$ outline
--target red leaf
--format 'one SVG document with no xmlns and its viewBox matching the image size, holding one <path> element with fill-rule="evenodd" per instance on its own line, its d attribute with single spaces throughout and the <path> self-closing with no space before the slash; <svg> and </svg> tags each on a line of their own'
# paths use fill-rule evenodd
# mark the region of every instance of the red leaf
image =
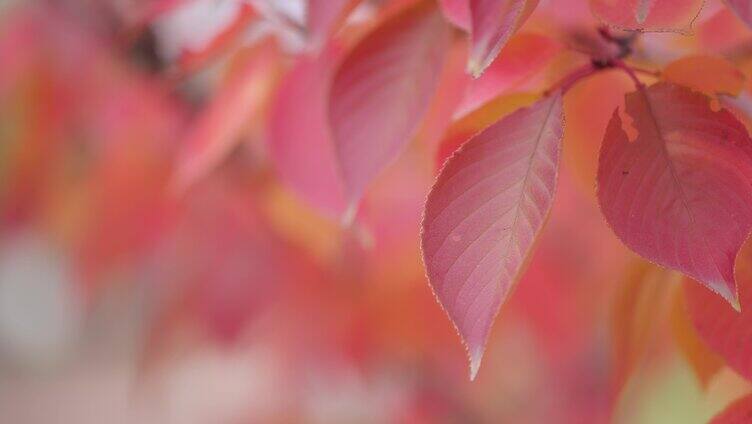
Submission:
<svg viewBox="0 0 752 424">
<path fill-rule="evenodd" d="M 752 3 L 748 0 L 725 0 L 726 5 L 748 26 L 752 28 Z"/>
<path fill-rule="evenodd" d="M 727 364 L 748 380 L 752 380 L 752 341 L 749 337 L 749 332 L 752 327 L 752 252 L 747 244 L 739 257 L 737 269 L 739 296 L 741 307 L 741 312 L 734 311 L 726 305 L 724 301 L 693 282 L 687 281 L 684 286 L 687 310 L 697 332 L 702 340 L 725 360 Z"/>
<path fill-rule="evenodd" d="M 329 114 L 335 148 L 342 175 L 348 201 L 355 205 L 372 179 L 398 156 L 417 131 L 434 95 L 451 40 L 449 28 L 444 22 L 438 10 L 429 3 L 422 2 L 389 18 L 363 39 L 348 55 L 338 70 L 332 85 L 329 102 Z"/>
<path fill-rule="evenodd" d="M 496 57 L 512 35 L 521 27 L 538 4 L 538 0 L 470 0 L 471 26 L 471 45 L 468 69 L 471 74 L 476 77 L 480 76 Z"/>
<path fill-rule="evenodd" d="M 606 131 L 599 158 L 597 194 L 603 214 L 618 237 L 635 252 L 656 263 L 682 272 L 698 280 L 733 304 L 737 303 L 734 275 L 734 259 L 752 227 L 752 211 L 747 206 L 752 203 L 752 143 L 743 125 L 726 110 L 712 111 L 709 97 L 670 83 L 659 83 L 626 95 L 626 111 L 639 135 L 631 143 L 623 127 L 618 109 L 614 114 Z"/>
<path fill-rule="evenodd" d="M 560 94 L 540 101 L 528 108 L 521 109 L 496 123 L 467 142 L 447 161 L 427 199 L 422 228 L 422 245 L 423 257 L 430 283 L 436 296 L 460 334 L 469 352 L 471 379 L 477 372 L 493 320 L 519 275 L 551 207 L 557 177 L 562 135 L 562 102 Z"/>
<path fill-rule="evenodd" d="M 726 409 L 716 416 L 710 421 L 710 424 L 749 424 L 752 420 L 752 395 L 748 395 L 730 404 Z"/>
<path fill-rule="evenodd" d="M 657 31 L 690 32 L 692 24 L 702 8 L 703 0 L 590 0 L 591 9 L 598 18 L 608 25 L 620 29 L 630 30 Z"/>
<path fill-rule="evenodd" d="M 337 172 L 337 165 L 330 131 L 326 121 L 327 91 L 335 67 L 341 55 L 338 47 L 329 47 L 323 51 L 319 57 L 301 57 L 292 69 L 280 83 L 270 109 L 268 135 L 270 156 L 281 179 L 299 195 L 314 206 L 333 217 L 339 217 L 346 210 L 341 180 Z"/>
</svg>

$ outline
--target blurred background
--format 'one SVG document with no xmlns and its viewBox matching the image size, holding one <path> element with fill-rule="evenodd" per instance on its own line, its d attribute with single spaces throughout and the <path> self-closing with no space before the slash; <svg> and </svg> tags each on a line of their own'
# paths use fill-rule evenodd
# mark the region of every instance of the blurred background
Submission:
<svg viewBox="0 0 752 424">
<path fill-rule="evenodd" d="M 605 72 L 573 88 L 566 99 L 565 155 L 556 203 L 528 270 L 497 319 L 478 378 L 470 383 L 464 349 L 426 281 L 419 253 L 419 224 L 424 198 L 434 178 L 442 140 L 461 131 L 448 121 L 425 125 L 414 143 L 371 185 L 352 228 L 340 227 L 328 163 L 320 158 L 318 134 L 305 131 L 312 140 L 296 138 L 296 128 L 316 128 L 307 115 L 337 58 L 396 1 L 363 1 L 353 8 L 334 38 L 306 30 L 306 1 L 169 0 L 1 0 L 0 5 L 0 423 L 606 423 L 702 423 L 750 386 L 725 367 L 710 382 L 701 382 L 663 328 L 667 320 L 651 310 L 640 312 L 653 332 L 638 359 L 625 359 L 615 328 L 633 325 L 631 312 L 618 313 L 618 292 L 646 266 L 621 246 L 601 218 L 592 192 L 597 151 L 606 121 L 631 85 L 620 73 Z M 504 96 L 501 105 L 523 104 L 581 58 L 555 41 L 573 28 L 595 29 L 586 1 L 568 1 L 565 8 L 544 0 L 528 26 L 509 44 L 529 53 L 522 72 L 516 55 L 499 56 L 496 77 L 477 86 L 483 101 Z M 659 62 L 690 51 L 710 50 L 738 42 L 731 28 L 721 34 L 711 29 L 690 40 L 646 38 L 643 61 Z M 700 21 L 719 26 L 718 8 L 710 4 Z M 525 49 L 530 41 L 547 48 Z M 668 52 L 658 60 L 648 52 Z M 455 56 L 463 58 L 464 41 Z"/>
</svg>

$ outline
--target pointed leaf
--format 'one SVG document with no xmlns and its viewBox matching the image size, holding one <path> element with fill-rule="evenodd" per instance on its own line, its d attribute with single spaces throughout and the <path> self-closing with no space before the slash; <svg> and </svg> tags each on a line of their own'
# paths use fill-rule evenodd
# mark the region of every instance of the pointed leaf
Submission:
<svg viewBox="0 0 752 424">
<path fill-rule="evenodd" d="M 528 88 L 528 82 L 543 73 L 562 49 L 561 45 L 554 39 L 541 34 L 527 33 L 519 33 L 510 39 L 504 49 L 479 78 L 471 80 L 463 101 L 457 109 L 456 116 L 462 116 L 478 108 L 498 96 L 513 91 L 520 91 L 521 87 Z"/>
<path fill-rule="evenodd" d="M 563 124 L 561 95 L 543 99 L 527 109 L 521 109 L 491 126 L 467 142 L 447 161 L 429 195 L 425 207 L 421 241 L 424 262 L 432 289 L 461 336 L 469 354 L 471 379 L 477 372 L 493 320 L 517 279 L 550 210 L 557 179 Z"/>
<path fill-rule="evenodd" d="M 679 271 L 698 280 L 732 303 L 736 304 L 736 287 L 734 279 L 734 259 L 752 227 L 752 174 L 752 143 L 743 125 L 726 110 L 712 111 L 709 97 L 669 83 L 659 83 L 626 95 L 626 113 L 639 134 L 634 141 L 630 141 L 617 109 L 607 128 L 599 158 L 597 193 L 602 212 L 615 233 L 629 248 L 651 261 Z"/>
<path fill-rule="evenodd" d="M 271 39 L 265 41 L 247 51 L 245 56 L 239 58 L 237 66 L 231 71 L 211 101 L 201 113 L 195 123 L 189 130 L 179 157 L 174 182 L 177 189 L 182 191 L 212 170 L 237 144 L 246 125 L 262 108 L 270 96 L 278 74 L 277 61 L 279 51 Z"/>
<path fill-rule="evenodd" d="M 326 120 L 327 92 L 336 64 L 341 56 L 339 47 L 332 46 L 323 50 L 318 57 L 301 56 L 290 72 L 282 79 L 276 92 L 269 111 L 268 140 L 270 157 L 280 178 L 303 199 L 332 218 L 337 218 L 343 214 L 346 207 L 341 180 L 338 171 L 331 134 Z"/>
<path fill-rule="evenodd" d="M 416 133 L 434 95 L 451 40 L 449 28 L 436 7 L 426 2 L 422 2 L 389 18 L 361 41 L 348 55 L 336 73 L 331 89 L 328 109 L 337 159 L 341 170 L 348 201 L 354 204 L 360 199 L 366 187 L 379 172 L 394 160 Z"/>
<path fill-rule="evenodd" d="M 486 68 L 490 65 L 513 34 L 521 27 L 538 4 L 538 0 L 470 0 L 471 26 L 471 46 L 468 69 L 471 74 L 476 77 L 480 76 Z"/>
<path fill-rule="evenodd" d="M 608 25 L 619 29 L 647 31 L 669 31 L 687 33 L 691 31 L 691 26 L 703 6 L 703 0 L 590 0 L 591 9 L 595 16 Z"/>
</svg>

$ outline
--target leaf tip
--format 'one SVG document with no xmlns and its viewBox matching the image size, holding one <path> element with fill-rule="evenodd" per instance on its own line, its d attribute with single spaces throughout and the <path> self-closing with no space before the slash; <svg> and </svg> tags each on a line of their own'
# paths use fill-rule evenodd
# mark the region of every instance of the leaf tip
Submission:
<svg viewBox="0 0 752 424">
<path fill-rule="evenodd" d="M 732 307 L 737 313 L 741 313 L 741 307 L 738 295 L 734 295 L 729 301 Z"/>
<path fill-rule="evenodd" d="M 476 58 L 471 57 L 468 62 L 467 66 L 466 71 L 469 74 L 475 79 L 479 78 L 482 74 L 485 69 L 484 63 Z"/>
<path fill-rule="evenodd" d="M 469 353 L 469 377 L 470 381 L 474 381 L 476 377 L 480 367 L 482 361 L 483 353 L 483 347 L 478 347 L 476 348 L 472 348 L 468 351 Z"/>
<path fill-rule="evenodd" d="M 722 285 L 715 288 L 714 291 L 729 303 L 734 310 L 739 313 L 741 312 L 741 307 L 739 297 L 737 291 L 732 289 L 726 285 Z"/>
</svg>

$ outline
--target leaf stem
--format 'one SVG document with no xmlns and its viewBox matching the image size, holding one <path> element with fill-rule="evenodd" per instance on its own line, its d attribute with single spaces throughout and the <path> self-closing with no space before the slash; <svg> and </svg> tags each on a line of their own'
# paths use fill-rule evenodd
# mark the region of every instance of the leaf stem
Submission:
<svg viewBox="0 0 752 424">
<path fill-rule="evenodd" d="M 561 79 L 546 90 L 543 95 L 547 97 L 559 89 L 563 94 L 579 81 L 597 72 L 599 69 L 591 63 L 588 64 L 576 69 Z"/>
<path fill-rule="evenodd" d="M 635 69 L 625 63 L 620 59 L 615 59 L 613 62 L 613 67 L 620 69 L 626 73 L 634 83 L 637 89 L 641 90 L 645 88 L 645 86 L 638 78 L 636 74 Z"/>
</svg>

